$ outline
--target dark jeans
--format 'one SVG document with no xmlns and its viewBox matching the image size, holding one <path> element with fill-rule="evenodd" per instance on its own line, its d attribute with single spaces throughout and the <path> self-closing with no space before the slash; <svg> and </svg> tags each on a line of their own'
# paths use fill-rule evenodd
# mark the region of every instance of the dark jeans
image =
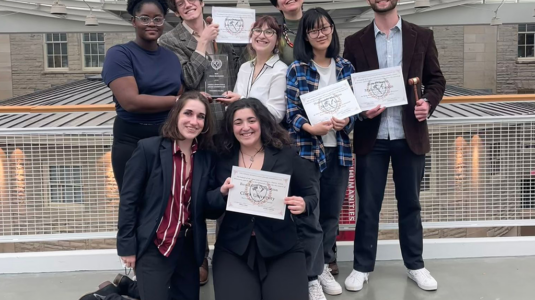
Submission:
<svg viewBox="0 0 535 300">
<path fill-rule="evenodd" d="M 143 125 L 124 121 L 120 117 L 116 117 L 114 122 L 113 133 L 113 139 L 111 159 L 114 175 L 118 186 L 119 192 L 121 191 L 126 164 L 132 155 L 137 146 L 139 140 L 159 135 L 161 125 Z"/>
<path fill-rule="evenodd" d="M 384 196 L 390 159 L 392 160 L 393 175 L 399 219 L 399 236 L 402 255 L 406 267 L 413 270 L 423 268 L 424 264 L 422 256 L 423 248 L 423 233 L 420 213 L 421 209 L 419 199 L 420 184 L 423 178 L 425 163 L 425 155 L 416 155 L 410 149 L 405 139 L 401 140 L 377 140 L 374 147 L 370 153 L 356 158 L 356 182 L 359 199 L 359 206 L 354 245 L 354 269 L 361 272 L 370 272 L 374 270 L 376 255 L 380 212 Z"/>
<path fill-rule="evenodd" d="M 319 203 L 320 209 L 320 216 L 319 220 L 323 233 L 323 239 L 324 263 L 329 263 L 335 260 L 336 256 L 333 250 L 338 232 L 339 218 L 348 185 L 349 171 L 349 167 L 340 165 L 339 160 L 337 147 L 326 147 L 325 150 L 326 151 L 327 167 L 320 175 L 320 199 Z"/>
<path fill-rule="evenodd" d="M 275 257 L 267 258 L 261 257 L 256 245 L 256 239 L 252 237 L 247 250 L 243 256 L 239 256 L 227 250 L 216 247 L 214 252 L 213 265 L 213 273 L 215 300 L 309 300 L 305 258 L 302 249 L 294 249 Z"/>
<path fill-rule="evenodd" d="M 178 237 L 175 245 L 168 258 L 163 256 L 154 244 L 150 245 L 147 250 L 136 262 L 136 274 L 138 282 L 140 296 L 142 300 L 167 300 L 171 299 L 182 300 L 199 300 L 200 287 L 199 278 L 199 268 L 195 259 L 194 250 L 193 237 L 190 235 L 186 237 Z"/>
</svg>

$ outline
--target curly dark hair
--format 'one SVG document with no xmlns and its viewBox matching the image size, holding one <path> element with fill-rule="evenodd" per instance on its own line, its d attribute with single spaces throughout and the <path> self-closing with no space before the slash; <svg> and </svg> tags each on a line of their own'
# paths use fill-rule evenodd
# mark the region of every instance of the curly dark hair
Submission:
<svg viewBox="0 0 535 300">
<path fill-rule="evenodd" d="M 161 9 L 163 15 L 165 16 L 169 8 L 169 6 L 166 0 L 128 0 L 127 3 L 127 12 L 132 16 L 133 16 L 140 11 L 143 4 L 149 3 L 153 3 Z"/>
<path fill-rule="evenodd" d="M 280 149 L 291 144 L 291 140 L 288 132 L 280 126 L 268 110 L 260 100 L 253 98 L 246 98 L 234 102 L 229 105 L 225 113 L 224 125 L 218 137 L 219 150 L 228 155 L 236 148 L 240 147 L 239 143 L 234 134 L 233 128 L 235 111 L 248 108 L 252 110 L 260 124 L 261 132 L 261 140 L 264 147 L 272 147 Z"/>
</svg>

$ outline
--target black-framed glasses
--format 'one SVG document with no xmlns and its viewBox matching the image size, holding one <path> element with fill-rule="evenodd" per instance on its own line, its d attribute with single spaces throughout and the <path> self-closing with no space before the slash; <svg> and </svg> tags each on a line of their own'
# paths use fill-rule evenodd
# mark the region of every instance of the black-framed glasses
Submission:
<svg viewBox="0 0 535 300">
<path fill-rule="evenodd" d="M 334 25 L 331 25 L 323 27 L 320 29 L 316 29 L 308 31 L 307 34 L 312 38 L 317 38 L 319 35 L 320 31 L 325 35 L 331 34 L 333 30 Z"/>
<path fill-rule="evenodd" d="M 260 28 L 253 28 L 251 31 L 254 36 L 258 36 L 262 34 L 263 33 L 265 37 L 271 37 L 277 32 L 273 29 L 270 29 L 270 28 L 263 30 Z"/>
<path fill-rule="evenodd" d="M 183 7 L 186 3 L 187 2 L 191 4 L 195 3 L 196 2 L 200 0 L 186 0 L 184 1 L 176 2 L 177 7 Z"/>
<path fill-rule="evenodd" d="M 143 25 L 150 25 L 151 21 L 155 26 L 161 26 L 164 24 L 165 20 L 165 18 L 163 17 L 157 17 L 151 18 L 147 16 L 135 16 L 136 19 L 140 21 Z"/>
</svg>

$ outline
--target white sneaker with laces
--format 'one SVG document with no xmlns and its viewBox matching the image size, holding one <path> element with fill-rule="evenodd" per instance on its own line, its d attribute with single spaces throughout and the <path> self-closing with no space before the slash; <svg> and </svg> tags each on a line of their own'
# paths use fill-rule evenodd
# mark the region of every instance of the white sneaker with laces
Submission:
<svg viewBox="0 0 535 300">
<path fill-rule="evenodd" d="M 423 269 L 413 270 L 409 270 L 407 271 L 408 277 L 414 281 L 415 281 L 419 288 L 424 289 L 422 290 L 430 291 L 437 290 L 438 286 L 438 284 L 436 280 L 432 277 L 430 273 L 426 268 L 421 268 Z"/>
<path fill-rule="evenodd" d="M 318 276 L 318 280 L 321 285 L 323 289 L 323 292 L 329 295 L 339 295 L 342 293 L 342 289 L 341 285 L 337 282 L 331 273 L 331 269 L 328 266 L 328 264 L 324 264 L 324 269 L 322 274 Z"/>
<path fill-rule="evenodd" d="M 309 281 L 308 285 L 309 291 L 309 300 L 327 300 L 324 294 L 321 286 L 318 280 L 312 280 L 314 281 Z"/>
<path fill-rule="evenodd" d="M 365 273 L 354 270 L 353 270 L 350 275 L 346 278 L 345 283 L 345 288 L 349 291 L 360 291 L 363 287 L 364 281 L 368 282 L 368 279 L 369 273 Z"/>
</svg>

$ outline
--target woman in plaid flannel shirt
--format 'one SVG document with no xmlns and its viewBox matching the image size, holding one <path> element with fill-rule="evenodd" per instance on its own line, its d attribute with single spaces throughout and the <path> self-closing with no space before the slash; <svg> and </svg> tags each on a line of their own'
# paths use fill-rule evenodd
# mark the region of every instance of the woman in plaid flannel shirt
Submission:
<svg viewBox="0 0 535 300">
<path fill-rule="evenodd" d="M 328 263 L 334 260 L 333 246 L 336 238 L 339 216 L 347 187 L 350 167 L 352 163 L 352 156 L 349 135 L 353 128 L 356 116 L 340 120 L 335 118 L 312 126 L 308 120 L 305 110 L 300 100 L 301 95 L 344 80 L 352 81 L 350 76 L 354 69 L 350 62 L 339 56 L 339 40 L 333 20 L 323 8 L 312 8 L 305 13 L 300 23 L 294 45 L 294 56 L 296 60 L 290 65 L 287 75 L 287 117 L 290 134 L 302 157 L 317 163 L 317 169 L 320 180 L 319 192 L 320 198 L 319 213 L 299 220 L 303 238 L 302 242 L 307 250 L 307 266 L 318 276 L 309 276 L 309 291 L 310 299 L 325 299 L 324 294 L 337 295 L 342 293 L 342 288 L 334 279 L 328 269 Z"/>
</svg>

